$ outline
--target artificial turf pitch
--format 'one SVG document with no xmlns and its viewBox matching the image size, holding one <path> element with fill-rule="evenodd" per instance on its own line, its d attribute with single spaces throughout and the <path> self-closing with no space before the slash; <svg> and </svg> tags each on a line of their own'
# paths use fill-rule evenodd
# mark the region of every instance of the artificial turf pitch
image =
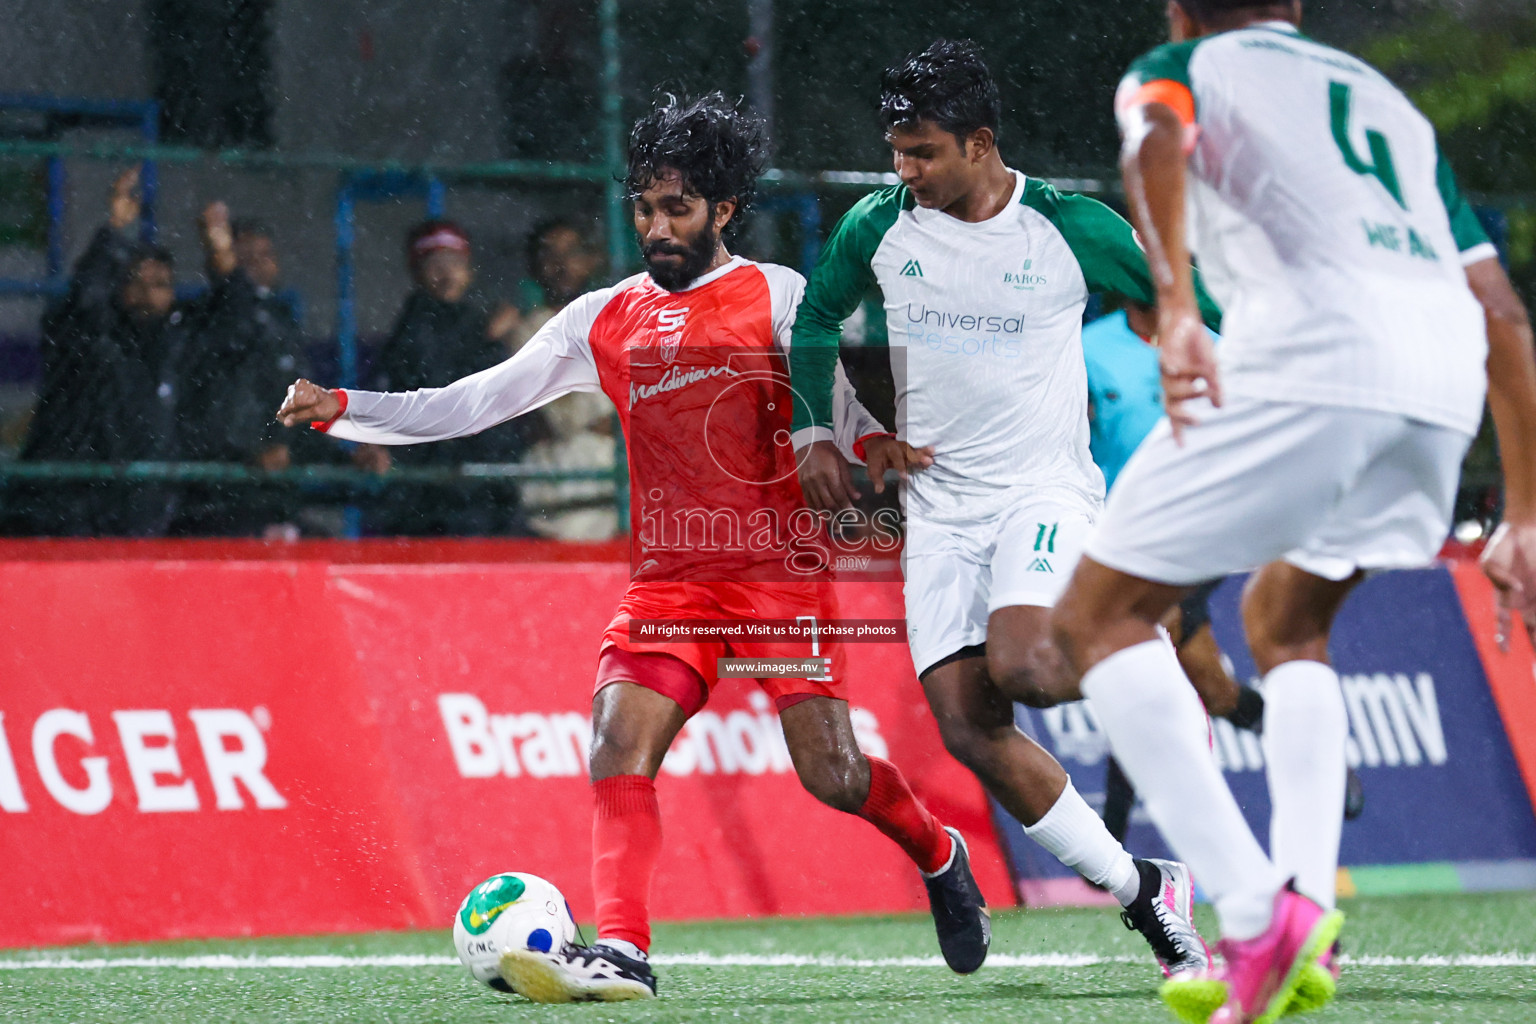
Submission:
<svg viewBox="0 0 1536 1024">
<path fill-rule="evenodd" d="M 1159 976 L 1139 937 L 1126 931 L 1109 910 L 1006 910 L 996 913 L 992 961 L 973 977 L 957 977 L 939 964 L 929 920 L 916 916 L 658 925 L 655 940 L 662 999 L 647 1003 L 537 1006 L 479 985 L 454 961 L 448 932 L 238 940 L 0 952 L 0 1020 L 94 1022 L 413 1022 L 575 1021 L 579 1022 L 742 1021 L 787 1024 L 852 1021 L 1041 1024 L 1172 1022 L 1154 996 Z M 1338 1001 L 1322 1013 L 1294 1019 L 1323 1022 L 1513 1024 L 1536 1023 L 1536 893 L 1467 896 L 1383 897 L 1346 901 L 1346 966 Z"/>
</svg>

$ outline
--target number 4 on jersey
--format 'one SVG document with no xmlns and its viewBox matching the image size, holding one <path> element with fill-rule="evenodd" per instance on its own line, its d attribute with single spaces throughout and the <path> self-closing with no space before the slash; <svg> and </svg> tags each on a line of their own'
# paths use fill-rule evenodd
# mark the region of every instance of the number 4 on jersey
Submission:
<svg viewBox="0 0 1536 1024">
<path fill-rule="evenodd" d="M 1332 132 L 1347 166 L 1357 174 L 1376 177 L 1401 208 L 1407 210 L 1388 141 L 1379 131 L 1367 129 L 1365 135 L 1370 152 L 1371 163 L 1367 164 L 1358 154 L 1350 137 L 1349 125 L 1352 100 L 1352 90 L 1349 84 L 1330 81 L 1330 97 Z"/>
</svg>

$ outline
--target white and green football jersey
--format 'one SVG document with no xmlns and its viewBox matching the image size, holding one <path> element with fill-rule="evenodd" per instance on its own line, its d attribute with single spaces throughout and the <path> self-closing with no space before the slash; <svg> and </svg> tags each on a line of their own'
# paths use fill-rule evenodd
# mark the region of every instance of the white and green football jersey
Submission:
<svg viewBox="0 0 1536 1024">
<path fill-rule="evenodd" d="M 919 208 L 904 185 L 886 189 L 861 199 L 839 222 L 814 269 L 796 319 L 790 356 L 792 385 L 797 395 L 795 445 L 830 436 L 832 382 L 841 327 L 874 282 L 882 292 L 896 389 L 897 434 L 911 445 L 935 447 L 935 465 L 911 478 L 904 495 L 908 511 L 934 522 L 960 522 L 992 515 L 1019 499 L 1019 489 L 1091 503 L 1102 501 L 1104 481 L 1089 452 L 1086 373 L 1081 342 L 1082 318 L 1089 294 L 1108 291 L 1151 302 L 1154 294 L 1143 254 L 1128 223 L 1104 205 L 1017 173 L 1013 199 L 998 216 L 973 224 L 936 210 Z"/>
<path fill-rule="evenodd" d="M 1484 315 L 1467 286 L 1463 266 L 1495 255 L 1439 152 L 1433 127 L 1385 77 L 1361 60 L 1306 38 L 1287 22 L 1268 23 L 1159 48 L 1135 62 L 1123 83 L 1117 106 L 1124 110 L 1147 83 L 1167 80 L 1187 87 L 1195 99 L 1189 213 L 1192 249 L 1225 316 L 1220 362 L 1225 392 L 1246 397 L 1388 411 L 1469 432 L 1477 431 L 1486 387 Z"/>
</svg>

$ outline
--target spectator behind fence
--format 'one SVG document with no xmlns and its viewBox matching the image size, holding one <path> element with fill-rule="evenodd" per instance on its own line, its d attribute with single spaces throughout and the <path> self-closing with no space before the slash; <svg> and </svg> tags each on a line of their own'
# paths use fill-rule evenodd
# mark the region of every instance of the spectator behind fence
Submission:
<svg viewBox="0 0 1536 1024">
<path fill-rule="evenodd" d="M 504 361 L 509 356 L 511 336 L 519 318 L 514 306 L 493 302 L 475 287 L 470 242 L 464 230 L 449 220 L 431 220 L 415 226 L 407 236 L 406 253 L 414 285 L 402 308 L 394 328 L 375 356 L 369 387 L 386 392 L 445 386 L 457 379 Z M 526 534 L 516 490 L 509 485 L 475 486 L 467 481 L 456 488 L 393 484 L 368 516 L 367 529 L 373 533 L 427 536 Z M 522 455 L 533 423 L 508 423 L 473 436 L 439 444 L 386 449 L 365 445 L 358 453 L 358 462 L 382 473 L 392 466 L 449 468 L 466 463 L 515 463 Z"/>
<path fill-rule="evenodd" d="M 114 463 L 169 460 L 177 457 L 175 414 L 179 352 L 187 345 L 189 324 L 185 311 L 176 307 L 173 260 L 164 249 L 135 239 L 142 205 L 138 193 L 138 169 L 120 174 L 111 191 L 108 223 L 98 230 L 77 262 L 65 297 L 46 312 L 41 325 L 43 376 L 37 405 L 20 457 L 25 461 L 76 461 Z M 99 482 L 45 483 L 10 490 L 7 531 L 77 536 L 155 536 L 163 534 L 173 509 L 172 489 L 150 483 Z"/>
<path fill-rule="evenodd" d="M 543 407 L 548 434 L 530 446 L 524 463 L 532 468 L 570 470 L 605 470 L 610 479 L 558 482 L 528 482 L 522 492 L 530 529 L 541 536 L 570 540 L 598 540 L 615 536 L 619 526 L 611 476 L 616 462 L 613 404 L 600 392 L 574 392 Z M 513 333 L 514 348 L 520 348 L 535 332 L 572 300 L 589 290 L 601 261 L 573 223 L 553 219 L 537 226 L 529 235 L 526 252 L 531 277 L 520 289 L 528 306 Z"/>
<path fill-rule="evenodd" d="M 180 399 L 177 408 L 183 458 L 189 461 L 235 463 L 266 471 L 286 469 L 292 456 L 270 415 L 270 395 L 280 393 L 296 372 L 304 373 L 301 333 L 291 305 L 275 292 L 281 274 L 273 229 L 257 220 L 231 218 L 227 205 L 218 201 L 207 205 L 198 223 L 210 289 L 188 309 L 194 327 L 193 342 L 183 352 Z M 180 535 L 255 535 L 289 519 L 287 492 L 244 485 L 192 484 L 186 487 L 171 532 Z"/>
</svg>

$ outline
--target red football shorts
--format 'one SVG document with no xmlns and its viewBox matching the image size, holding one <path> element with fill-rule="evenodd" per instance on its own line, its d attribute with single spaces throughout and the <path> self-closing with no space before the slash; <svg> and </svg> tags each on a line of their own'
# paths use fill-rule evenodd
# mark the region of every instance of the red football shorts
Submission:
<svg viewBox="0 0 1536 1024">
<path fill-rule="evenodd" d="M 828 621 L 837 617 L 832 586 L 823 582 L 741 583 L 635 582 L 629 587 L 603 637 L 594 694 L 611 683 L 623 681 L 647 687 L 676 701 L 690 717 L 701 709 L 718 682 L 717 661 L 721 658 L 830 658 L 830 671 L 816 679 L 772 678 L 756 680 L 781 711 L 804 699 L 821 696 L 844 699 L 845 661 L 842 643 L 827 639 L 771 640 L 692 640 L 665 642 L 633 640 L 630 631 L 630 621 L 709 620 L 713 621 L 798 620 Z"/>
</svg>

